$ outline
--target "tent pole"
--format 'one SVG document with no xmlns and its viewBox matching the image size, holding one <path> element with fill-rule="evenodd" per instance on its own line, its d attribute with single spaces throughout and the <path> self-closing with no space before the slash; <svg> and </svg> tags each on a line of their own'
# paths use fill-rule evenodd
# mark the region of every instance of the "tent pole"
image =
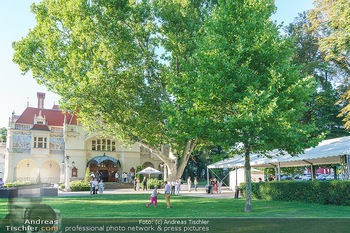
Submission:
<svg viewBox="0 0 350 233">
<path fill-rule="evenodd" d="M 235 168 L 236 178 L 235 176 L 236 180 L 236 182 L 235 191 L 238 187 L 238 179 L 237 175 L 238 177 L 237 165 Z"/>
<path fill-rule="evenodd" d="M 209 187 L 209 168 L 207 166 L 207 184 Z"/>
<path fill-rule="evenodd" d="M 350 157 L 348 154 L 347 156 L 347 175 L 346 179 L 350 180 Z"/>
<path fill-rule="evenodd" d="M 281 181 L 281 171 L 280 162 L 278 162 L 278 181 Z"/>
</svg>

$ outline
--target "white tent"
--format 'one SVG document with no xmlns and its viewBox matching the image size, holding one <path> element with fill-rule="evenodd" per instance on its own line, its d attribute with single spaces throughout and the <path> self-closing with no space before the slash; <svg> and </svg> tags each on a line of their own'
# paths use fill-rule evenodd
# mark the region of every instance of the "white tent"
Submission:
<svg viewBox="0 0 350 233">
<path fill-rule="evenodd" d="M 146 168 L 141 171 L 135 174 L 147 174 L 149 175 L 149 179 L 150 179 L 150 175 L 153 174 L 162 174 L 162 172 L 158 170 L 151 167 L 148 167 Z M 148 190 L 149 188 L 149 182 L 147 182 L 148 184 Z"/>
<path fill-rule="evenodd" d="M 285 167 L 306 166 L 310 165 L 331 164 L 341 163 L 341 156 L 348 154 L 350 154 L 350 137 L 342 137 L 340 138 L 330 139 L 322 141 L 319 145 L 314 148 L 305 149 L 304 153 L 297 156 L 293 157 L 286 152 L 282 156 L 278 156 L 278 150 L 275 150 L 269 153 L 270 158 L 263 157 L 256 154 L 251 154 L 250 157 L 251 162 L 250 163 L 252 167 L 276 167 L 280 164 L 281 167 Z M 209 165 L 208 168 L 223 168 L 244 167 L 244 155 L 238 155 L 233 158 L 228 159 Z"/>
<path fill-rule="evenodd" d="M 264 157 L 258 154 L 250 154 L 250 163 L 251 167 L 274 168 L 278 168 L 280 175 L 280 167 L 314 166 L 315 165 L 328 164 L 347 163 L 347 169 L 350 173 L 350 155 L 350 136 L 348 137 L 344 137 L 325 140 L 319 143 L 319 145 L 313 148 L 305 149 L 304 153 L 300 154 L 297 156 L 292 156 L 286 152 L 283 151 L 284 155 L 279 155 L 279 150 L 274 150 L 269 153 L 270 158 Z M 207 166 L 207 169 L 220 168 L 243 168 L 245 162 L 244 155 L 237 155 L 233 158 L 227 159 Z"/>
</svg>

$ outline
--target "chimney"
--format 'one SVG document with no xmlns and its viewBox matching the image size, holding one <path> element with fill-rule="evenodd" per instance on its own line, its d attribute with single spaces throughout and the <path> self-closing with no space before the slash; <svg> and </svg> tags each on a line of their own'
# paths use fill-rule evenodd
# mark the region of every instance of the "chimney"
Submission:
<svg viewBox="0 0 350 233">
<path fill-rule="evenodd" d="M 38 108 L 39 108 L 43 109 L 44 107 L 44 105 L 45 93 L 37 92 L 38 104 Z"/>
</svg>

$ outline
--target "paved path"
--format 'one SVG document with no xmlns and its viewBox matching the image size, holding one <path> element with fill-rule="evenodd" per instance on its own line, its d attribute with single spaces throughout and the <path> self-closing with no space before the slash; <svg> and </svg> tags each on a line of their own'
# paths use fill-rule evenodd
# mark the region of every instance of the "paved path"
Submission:
<svg viewBox="0 0 350 233">
<path fill-rule="evenodd" d="M 222 194 L 206 194 L 204 189 L 202 187 L 201 189 L 197 189 L 195 192 L 193 188 L 191 192 L 185 191 L 180 191 L 180 196 L 204 197 L 207 198 L 233 198 L 235 193 L 230 190 L 226 189 L 224 189 Z M 104 190 L 104 194 L 102 195 L 119 194 L 151 194 L 153 190 L 148 190 L 142 191 L 144 190 L 135 191 L 132 189 L 106 189 L 108 190 Z M 89 191 L 66 192 L 59 191 L 58 196 L 77 196 L 90 195 Z M 165 191 L 161 189 L 159 191 L 161 194 Z"/>
</svg>

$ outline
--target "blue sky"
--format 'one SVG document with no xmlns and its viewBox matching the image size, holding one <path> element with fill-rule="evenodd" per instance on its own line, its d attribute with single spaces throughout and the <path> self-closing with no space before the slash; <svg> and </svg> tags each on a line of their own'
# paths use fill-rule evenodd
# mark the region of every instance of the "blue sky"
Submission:
<svg viewBox="0 0 350 233">
<path fill-rule="evenodd" d="M 33 2 L 38 4 L 41 0 L 10 0 L 6 1 L 2 1 L 0 9 L 0 127 L 8 127 L 8 119 L 11 115 L 12 111 L 15 110 L 16 115 L 22 114 L 27 105 L 27 98 L 29 98 L 29 106 L 36 107 L 37 103 L 36 92 L 46 92 L 45 104 L 45 108 L 51 108 L 54 102 L 58 104 L 59 96 L 47 91 L 46 87 L 39 86 L 29 73 L 23 76 L 17 65 L 12 62 L 13 51 L 11 42 L 19 40 L 27 34 L 30 28 L 35 27 L 35 17 L 30 11 L 30 6 Z M 313 0 L 275 0 L 277 8 L 277 13 L 271 17 L 279 23 L 284 22 L 284 25 L 291 23 L 298 14 L 306 10 L 311 9 Z"/>
</svg>

